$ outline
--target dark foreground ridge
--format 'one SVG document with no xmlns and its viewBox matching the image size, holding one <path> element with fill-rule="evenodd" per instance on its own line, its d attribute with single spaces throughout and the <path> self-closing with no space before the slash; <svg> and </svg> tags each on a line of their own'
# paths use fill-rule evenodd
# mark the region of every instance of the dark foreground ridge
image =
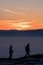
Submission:
<svg viewBox="0 0 43 65">
<path fill-rule="evenodd" d="M 43 65 L 43 55 L 37 54 L 35 55 L 30 55 L 29 57 L 25 57 L 24 55 L 24 57 L 16 58 L 10 58 L 12 59 L 8 58 L 0 58 L 0 65 Z"/>
<path fill-rule="evenodd" d="M 31 30 L 23 31 L 11 30 L 0 30 L 0 36 L 43 36 L 43 29 L 40 29 L 36 30 Z"/>
<path fill-rule="evenodd" d="M 32 58 L 36 58 L 34 59 L 39 58 L 43 58 L 43 54 L 41 55 L 42 54 L 37 54 L 35 55 L 30 55 L 29 57 L 25 57 L 24 55 L 24 57 L 16 58 L 0 58 L 0 60 L 5 61 L 11 61 L 9 60 L 14 61 L 18 61 L 23 60 L 29 58 L 27 59 Z"/>
</svg>

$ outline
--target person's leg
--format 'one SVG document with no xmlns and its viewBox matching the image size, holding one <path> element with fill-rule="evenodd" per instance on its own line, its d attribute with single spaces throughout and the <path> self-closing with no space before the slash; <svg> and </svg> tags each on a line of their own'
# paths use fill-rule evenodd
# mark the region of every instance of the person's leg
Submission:
<svg viewBox="0 0 43 65">
<path fill-rule="evenodd" d="M 10 54 L 9 58 L 12 58 L 12 54 Z"/>
<path fill-rule="evenodd" d="M 11 57 L 12 59 L 12 55 L 11 53 Z"/>
<path fill-rule="evenodd" d="M 28 58 L 29 56 L 29 52 L 27 52 Z"/>
</svg>

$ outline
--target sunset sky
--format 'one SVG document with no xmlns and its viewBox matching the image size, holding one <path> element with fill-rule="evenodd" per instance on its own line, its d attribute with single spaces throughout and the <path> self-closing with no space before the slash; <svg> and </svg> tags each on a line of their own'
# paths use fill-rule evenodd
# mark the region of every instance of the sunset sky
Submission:
<svg viewBox="0 0 43 65">
<path fill-rule="evenodd" d="M 43 29 L 43 0 L 0 0 L 0 30 L 28 30 L 39 29 Z"/>
</svg>

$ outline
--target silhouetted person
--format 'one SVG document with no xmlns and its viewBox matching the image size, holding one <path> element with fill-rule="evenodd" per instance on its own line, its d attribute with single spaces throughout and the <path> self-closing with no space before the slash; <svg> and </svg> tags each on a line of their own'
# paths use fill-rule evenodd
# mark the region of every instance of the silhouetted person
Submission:
<svg viewBox="0 0 43 65">
<path fill-rule="evenodd" d="M 29 43 L 28 43 L 25 48 L 26 53 L 26 57 L 27 55 L 29 58 L 30 53 L 29 55 L 30 50 Z"/>
<path fill-rule="evenodd" d="M 9 56 L 10 54 L 9 58 L 12 58 L 12 54 L 14 51 L 12 49 L 12 45 L 10 45 L 9 52 Z"/>
</svg>

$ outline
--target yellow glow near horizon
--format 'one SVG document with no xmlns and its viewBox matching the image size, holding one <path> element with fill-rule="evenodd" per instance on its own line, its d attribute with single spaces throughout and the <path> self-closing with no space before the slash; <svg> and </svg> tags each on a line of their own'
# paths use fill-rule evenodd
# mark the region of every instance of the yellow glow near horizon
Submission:
<svg viewBox="0 0 43 65">
<path fill-rule="evenodd" d="M 26 22 L 20 21 L 22 22 L 18 21 L 20 22 L 8 21 L 3 21 L 5 22 L 1 21 L 0 24 L 0 31 L 1 29 L 4 30 L 28 30 L 26 29 L 31 28 L 31 22 Z"/>
<path fill-rule="evenodd" d="M 30 23 L 32 22 L 20 22 L 18 23 L 11 23 L 10 22 L 11 26 L 16 27 L 16 30 L 23 30 L 31 27 Z"/>
</svg>

